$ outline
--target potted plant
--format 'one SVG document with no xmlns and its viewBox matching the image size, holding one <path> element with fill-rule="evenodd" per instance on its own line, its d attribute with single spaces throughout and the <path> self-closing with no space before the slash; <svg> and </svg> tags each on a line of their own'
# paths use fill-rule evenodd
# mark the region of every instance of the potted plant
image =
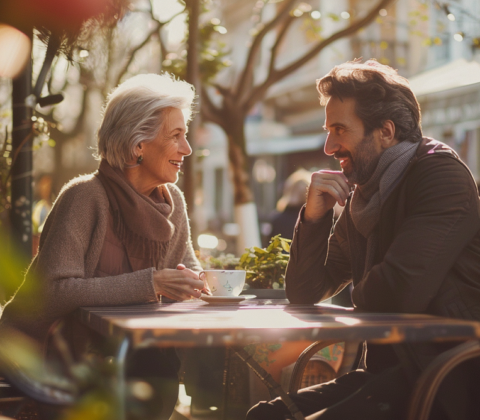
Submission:
<svg viewBox="0 0 480 420">
<path fill-rule="evenodd" d="M 245 253 L 241 256 L 237 268 L 246 270 L 246 284 L 250 287 L 249 293 L 255 294 L 260 298 L 285 298 L 284 284 L 286 267 L 289 259 L 290 245 L 291 240 L 277 235 L 271 238 L 270 243 L 267 248 L 259 248 L 257 247 L 247 248 Z"/>
<path fill-rule="evenodd" d="M 216 256 L 213 256 L 209 254 L 203 254 L 198 251 L 195 251 L 198 259 L 203 269 L 207 270 L 209 269 L 228 270 L 232 270 L 236 269 L 239 262 L 239 258 L 229 253 L 226 254 L 222 253 Z"/>
</svg>

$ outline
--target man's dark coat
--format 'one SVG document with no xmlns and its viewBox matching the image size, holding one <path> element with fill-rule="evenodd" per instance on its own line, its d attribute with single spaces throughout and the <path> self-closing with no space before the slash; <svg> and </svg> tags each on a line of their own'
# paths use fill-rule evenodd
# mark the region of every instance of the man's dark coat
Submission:
<svg viewBox="0 0 480 420">
<path fill-rule="evenodd" d="M 307 223 L 302 220 L 302 211 L 296 226 L 286 278 L 286 294 L 291 303 L 312 303 L 321 301 L 337 293 L 352 281 L 354 286 L 352 298 L 355 307 L 362 311 L 376 312 L 423 313 L 449 317 L 480 320 L 480 204 L 476 184 L 469 170 L 452 149 L 445 145 L 432 139 L 424 138 L 420 144 L 415 155 L 382 207 L 378 223 L 379 241 L 373 268 L 364 276 L 366 249 L 366 240 L 354 227 L 350 213 L 350 198 L 332 233 L 332 211 L 317 223 Z M 373 371 L 383 370 L 381 366 L 373 368 L 379 361 L 369 354 L 367 367 Z M 387 363 L 379 363 L 384 367 L 391 364 L 392 359 Z"/>
</svg>

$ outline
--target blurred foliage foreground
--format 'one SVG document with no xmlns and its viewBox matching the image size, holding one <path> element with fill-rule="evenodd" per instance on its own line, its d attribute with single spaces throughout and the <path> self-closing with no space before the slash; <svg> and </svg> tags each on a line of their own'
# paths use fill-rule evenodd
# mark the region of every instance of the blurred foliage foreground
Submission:
<svg viewBox="0 0 480 420">
<path fill-rule="evenodd" d="M 125 404 L 128 419 L 155 419 L 159 414 L 162 405 L 156 403 L 160 395 L 153 384 L 140 380 L 128 380 L 125 395 L 119 395 L 117 378 L 118 368 L 114 358 L 110 356 L 104 357 L 94 354 L 84 355 L 80 361 L 74 361 L 66 343 L 58 329 L 52 335 L 53 345 L 59 356 L 45 363 L 42 350 L 38 344 L 17 330 L 3 328 L 0 342 L 0 372 L 16 390 L 27 397 L 26 402 L 30 400 L 36 401 L 41 420 L 116 420 L 121 417 L 120 410 Z M 3 409 L 0 404 L 0 415 Z"/>
<path fill-rule="evenodd" d="M 119 410 L 125 405 L 128 419 L 152 419 L 158 416 L 161 406 L 157 403 L 159 395 L 158 387 L 142 380 L 128 380 L 125 395 L 120 395 L 117 378 L 118 366 L 114 357 L 103 355 L 109 352 L 85 354 L 79 361 L 74 359 L 69 345 L 62 335 L 60 326 L 53 328 L 51 333 L 48 360 L 45 359 L 42 346 L 21 332 L 0 324 L 0 377 L 5 378 L 19 394 L 27 397 L 25 401 L 28 405 L 32 400 L 36 402 L 41 419 L 70 420 L 117 420 L 120 416 Z M 0 316 L 22 283 L 28 262 L 9 245 L 9 241 L 4 233 L 0 230 Z M 27 281 L 22 287 L 22 297 L 26 295 L 41 296 L 34 288 L 36 281 Z M 8 389 L 0 387 L 0 416 L 7 414 L 1 403 L 1 398 Z M 106 343 L 110 346 L 115 343 Z"/>
</svg>

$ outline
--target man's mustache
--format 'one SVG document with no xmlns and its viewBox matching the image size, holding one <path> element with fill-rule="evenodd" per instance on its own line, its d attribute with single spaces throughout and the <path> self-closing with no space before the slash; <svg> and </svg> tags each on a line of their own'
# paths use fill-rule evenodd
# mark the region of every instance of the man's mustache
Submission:
<svg viewBox="0 0 480 420">
<path fill-rule="evenodd" d="M 334 158 L 337 159 L 348 158 L 353 161 L 353 159 L 351 153 L 347 151 L 343 152 L 340 152 L 334 153 Z"/>
</svg>

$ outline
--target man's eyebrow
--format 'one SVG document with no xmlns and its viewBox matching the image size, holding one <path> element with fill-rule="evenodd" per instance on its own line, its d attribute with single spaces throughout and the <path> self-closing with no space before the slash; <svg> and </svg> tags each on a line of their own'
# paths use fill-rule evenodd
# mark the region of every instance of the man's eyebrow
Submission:
<svg viewBox="0 0 480 420">
<path fill-rule="evenodd" d="M 327 128 L 327 125 L 323 125 L 323 129 L 326 130 L 328 130 L 328 127 L 337 127 L 346 128 L 346 125 L 342 123 L 338 122 L 330 124 Z"/>
</svg>

